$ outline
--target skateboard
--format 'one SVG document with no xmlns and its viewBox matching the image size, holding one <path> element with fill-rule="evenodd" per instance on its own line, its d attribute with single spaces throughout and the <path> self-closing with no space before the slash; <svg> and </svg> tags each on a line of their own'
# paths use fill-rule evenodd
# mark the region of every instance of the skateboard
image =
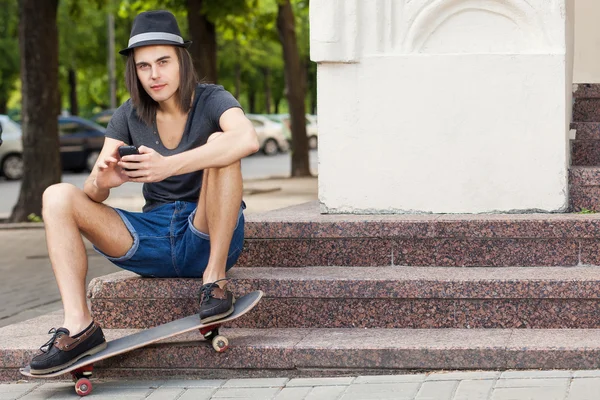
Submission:
<svg viewBox="0 0 600 400">
<path fill-rule="evenodd" d="M 199 313 L 126 336 L 108 342 L 105 349 L 93 355 L 84 357 L 73 364 L 61 370 L 45 374 L 32 374 L 29 365 L 20 369 L 20 373 L 25 376 L 35 378 L 47 378 L 56 377 L 70 372 L 75 383 L 75 390 L 78 395 L 85 396 L 92 392 L 92 384 L 89 379 L 93 372 L 93 363 L 143 347 L 174 336 L 198 329 L 205 339 L 211 342 L 214 349 L 220 353 L 226 351 L 229 346 L 229 340 L 224 336 L 219 334 L 218 330 L 221 325 L 234 320 L 244 315 L 257 305 L 264 293 L 259 290 L 247 294 L 237 299 L 234 305 L 234 312 L 225 318 L 204 324 L 200 322 Z"/>
</svg>

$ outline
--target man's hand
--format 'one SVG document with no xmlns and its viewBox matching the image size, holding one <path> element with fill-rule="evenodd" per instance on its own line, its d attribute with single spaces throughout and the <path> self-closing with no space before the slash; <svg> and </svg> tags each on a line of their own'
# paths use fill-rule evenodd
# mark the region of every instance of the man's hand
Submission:
<svg viewBox="0 0 600 400">
<path fill-rule="evenodd" d="M 131 169 L 131 171 L 123 171 L 124 174 L 128 176 L 130 182 L 140 182 L 145 183 L 161 181 L 173 175 L 168 157 L 164 157 L 154 150 L 145 146 L 138 148 L 140 155 L 129 155 L 122 158 L 118 165 L 123 169 Z"/>
<path fill-rule="evenodd" d="M 110 155 L 101 160 L 99 159 L 97 163 L 98 171 L 94 183 L 99 189 L 111 189 L 119 186 L 128 181 L 129 179 L 118 165 L 118 148 L 125 143 L 119 142 Z"/>
</svg>

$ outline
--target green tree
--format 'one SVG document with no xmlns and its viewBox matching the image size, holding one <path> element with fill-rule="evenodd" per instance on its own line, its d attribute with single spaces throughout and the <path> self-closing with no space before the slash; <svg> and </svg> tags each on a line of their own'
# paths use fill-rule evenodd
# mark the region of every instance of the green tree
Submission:
<svg viewBox="0 0 600 400">
<path fill-rule="evenodd" d="M 76 115 L 80 114 L 80 103 L 86 111 L 93 107 L 93 104 L 106 104 L 108 99 L 104 91 L 108 84 L 107 73 L 107 36 L 106 13 L 95 0 L 64 0 L 60 3 L 58 16 L 59 26 L 59 74 L 64 107 L 69 109 L 71 114 Z M 79 88 L 78 82 L 86 82 L 84 88 Z M 103 92 L 98 94 L 98 88 Z"/>
<path fill-rule="evenodd" d="M 24 173 L 18 201 L 11 214 L 10 221 L 15 222 L 27 221 L 29 214 L 41 215 L 42 197 L 43 192 L 48 186 L 61 181 L 61 168 L 59 150 L 57 116 L 58 110 L 58 43 L 57 16 L 58 0 L 46 0 L 42 2 L 35 0 L 19 0 L 19 39 L 21 63 L 23 151 Z"/>
<path fill-rule="evenodd" d="M 277 8 L 275 1 L 261 1 L 258 6 L 244 16 L 231 15 L 223 19 L 218 27 L 219 39 L 219 67 L 223 77 L 220 83 L 231 90 L 244 106 L 251 112 L 272 112 L 273 104 L 274 90 L 280 89 L 283 93 L 283 82 L 277 82 L 277 78 L 283 81 L 283 75 L 277 72 L 283 70 L 283 62 L 281 46 L 279 42 L 275 23 Z"/>
<path fill-rule="evenodd" d="M 60 90 L 62 97 L 62 107 L 69 110 L 73 114 L 79 114 L 87 116 L 110 106 L 110 89 L 108 63 L 108 14 L 118 14 L 122 5 L 120 1 L 106 0 L 62 0 L 59 7 L 60 68 L 59 66 Z M 126 12 L 116 17 L 115 32 L 116 51 L 127 43 L 133 18 Z M 117 79 L 117 100 L 122 102 L 128 98 L 128 94 L 124 86 L 123 79 Z M 117 54 L 116 61 L 116 76 L 122 78 L 124 71 L 124 60 Z"/>
<path fill-rule="evenodd" d="M 0 53 L 3 55 L 0 58 L 0 114 L 7 114 L 7 104 L 10 93 L 14 90 L 16 81 L 19 76 L 19 63 L 18 22 L 18 5 L 16 0 L 0 0 Z"/>
</svg>

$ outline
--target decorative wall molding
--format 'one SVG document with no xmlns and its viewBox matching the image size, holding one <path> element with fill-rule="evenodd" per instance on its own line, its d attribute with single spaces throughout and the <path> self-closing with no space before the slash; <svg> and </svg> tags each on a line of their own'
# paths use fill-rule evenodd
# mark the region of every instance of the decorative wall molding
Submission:
<svg viewBox="0 0 600 400">
<path fill-rule="evenodd" d="M 428 53 L 433 54 L 456 53 L 485 54 L 494 53 L 538 53 L 542 54 L 565 51 L 566 4 L 564 0 L 311 0 L 311 58 L 318 62 L 359 62 L 363 56 Z M 473 44 L 473 38 L 482 40 L 482 45 Z"/>
</svg>

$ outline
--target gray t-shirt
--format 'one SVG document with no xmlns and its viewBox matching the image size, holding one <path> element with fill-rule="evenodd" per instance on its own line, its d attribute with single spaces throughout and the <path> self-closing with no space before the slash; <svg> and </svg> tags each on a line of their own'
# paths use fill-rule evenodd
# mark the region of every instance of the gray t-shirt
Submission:
<svg viewBox="0 0 600 400">
<path fill-rule="evenodd" d="M 159 136 L 155 131 L 153 126 L 149 126 L 140 120 L 130 100 L 128 100 L 115 111 L 107 127 L 106 137 L 113 138 L 138 147 L 143 145 L 153 149 L 163 156 L 168 156 L 180 153 L 196 148 L 205 144 L 212 133 L 221 131 L 219 120 L 222 114 L 228 109 L 241 106 L 234 96 L 219 85 L 209 84 L 199 84 L 196 89 L 193 106 L 189 114 L 181 141 L 175 149 L 169 149 L 164 146 Z M 143 184 L 143 194 L 146 201 L 143 211 L 145 212 L 164 204 L 176 201 L 198 202 L 202 182 L 203 170 L 170 177 L 160 182 Z"/>
</svg>

